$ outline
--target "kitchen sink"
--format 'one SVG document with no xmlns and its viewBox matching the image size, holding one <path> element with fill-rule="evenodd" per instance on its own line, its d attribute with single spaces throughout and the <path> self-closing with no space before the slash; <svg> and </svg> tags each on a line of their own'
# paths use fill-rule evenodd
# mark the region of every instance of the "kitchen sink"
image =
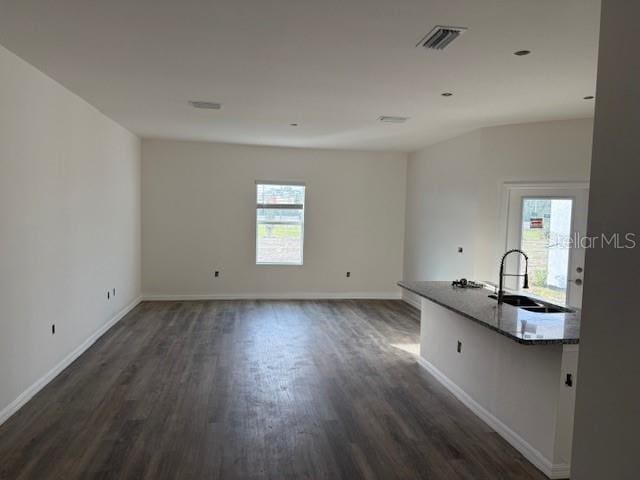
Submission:
<svg viewBox="0 0 640 480">
<path fill-rule="evenodd" d="M 544 313 L 570 313 L 574 311 L 567 308 L 554 305 L 538 305 L 540 306 L 520 307 L 525 310 L 533 312 Z"/>
<path fill-rule="evenodd" d="M 540 313 L 571 313 L 573 310 L 563 307 L 536 300 L 523 295 L 505 294 L 503 297 L 503 303 L 521 308 L 528 311 Z M 497 299 L 496 294 L 490 294 L 489 298 Z"/>
<path fill-rule="evenodd" d="M 528 297 L 523 295 L 519 295 L 505 294 L 503 297 L 503 302 L 510 305 L 520 307 L 540 307 L 541 304 Z M 497 299 L 497 296 L 494 294 L 490 294 L 489 298 Z"/>
</svg>

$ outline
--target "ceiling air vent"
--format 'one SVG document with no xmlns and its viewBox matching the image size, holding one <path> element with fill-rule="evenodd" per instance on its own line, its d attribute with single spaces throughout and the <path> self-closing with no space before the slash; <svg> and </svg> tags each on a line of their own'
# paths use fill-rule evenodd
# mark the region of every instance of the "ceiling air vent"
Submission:
<svg viewBox="0 0 640 480">
<path fill-rule="evenodd" d="M 202 109 L 212 109 L 217 110 L 221 109 L 222 105 L 219 103 L 210 102 L 204 101 L 189 101 L 189 103 L 192 107 Z"/>
<path fill-rule="evenodd" d="M 386 123 L 405 123 L 409 118 L 410 117 L 389 116 L 380 116 L 378 120 L 381 122 Z"/>
<path fill-rule="evenodd" d="M 462 27 L 442 26 L 437 26 L 415 45 L 430 49 L 441 50 L 448 46 L 451 42 L 463 34 L 467 29 Z"/>
</svg>

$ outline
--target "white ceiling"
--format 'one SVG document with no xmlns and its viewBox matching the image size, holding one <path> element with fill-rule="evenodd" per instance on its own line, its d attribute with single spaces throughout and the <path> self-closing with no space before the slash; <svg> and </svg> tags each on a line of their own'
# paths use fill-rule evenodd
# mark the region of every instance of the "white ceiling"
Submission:
<svg viewBox="0 0 640 480">
<path fill-rule="evenodd" d="M 0 42 L 141 137 L 160 137 L 250 144 L 351 149 L 411 150 L 485 125 L 586 117 L 593 115 L 593 101 L 582 100 L 595 91 L 600 0 L 66 0 L 0 0 Z M 467 32 L 441 53 L 414 47 L 417 42 L 437 24 L 469 27 Z M 195 110 L 186 103 L 191 99 L 222 102 L 222 111 Z M 409 116 L 407 124 L 381 124 L 376 119 L 381 115 Z M 532 55 L 517 58 L 513 51 L 531 49 Z M 451 90 L 455 95 L 446 99 L 440 93 Z"/>
</svg>

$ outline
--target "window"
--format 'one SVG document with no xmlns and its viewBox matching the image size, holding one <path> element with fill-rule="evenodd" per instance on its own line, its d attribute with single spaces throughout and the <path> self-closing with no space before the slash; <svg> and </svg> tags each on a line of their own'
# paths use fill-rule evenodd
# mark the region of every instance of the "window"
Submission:
<svg viewBox="0 0 640 480">
<path fill-rule="evenodd" d="M 256 215 L 256 264 L 277 265 L 303 265 L 304 216 L 306 186 L 302 183 L 256 181 L 257 204 Z"/>
</svg>

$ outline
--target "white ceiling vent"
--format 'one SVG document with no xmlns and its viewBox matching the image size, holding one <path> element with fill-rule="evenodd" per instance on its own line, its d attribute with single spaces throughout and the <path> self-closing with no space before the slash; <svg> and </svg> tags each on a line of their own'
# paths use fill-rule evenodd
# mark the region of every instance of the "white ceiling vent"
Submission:
<svg viewBox="0 0 640 480">
<path fill-rule="evenodd" d="M 427 35 L 420 40 L 416 46 L 421 46 L 428 49 L 442 50 L 450 44 L 454 40 L 463 34 L 467 29 L 463 27 L 441 26 L 437 26 L 430 31 Z"/>
<path fill-rule="evenodd" d="M 219 103 L 210 102 L 206 101 L 189 101 L 189 103 L 192 107 L 202 109 L 210 109 L 217 110 L 221 109 L 222 105 Z"/>
<path fill-rule="evenodd" d="M 389 116 L 380 116 L 378 120 L 381 122 L 386 123 L 405 123 L 409 118 L 410 117 Z"/>
</svg>

